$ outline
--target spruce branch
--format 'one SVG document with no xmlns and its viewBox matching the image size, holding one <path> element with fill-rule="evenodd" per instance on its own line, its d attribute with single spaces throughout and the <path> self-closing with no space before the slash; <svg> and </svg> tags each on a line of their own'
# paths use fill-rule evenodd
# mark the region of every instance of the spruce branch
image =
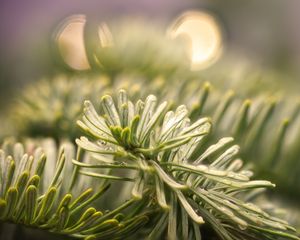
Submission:
<svg viewBox="0 0 300 240">
<path fill-rule="evenodd" d="M 158 105 L 156 97 L 152 95 L 148 96 L 145 101 L 139 100 L 134 104 L 128 98 L 127 94 L 124 90 L 120 90 L 116 102 L 108 95 L 103 96 L 101 101 L 102 111 L 99 115 L 89 101 L 85 101 L 84 111 L 82 119 L 78 124 L 89 138 L 85 137 L 76 140 L 77 145 L 98 157 L 98 164 L 84 163 L 73 159 L 74 164 L 78 166 L 81 174 L 93 177 L 135 182 L 132 188 L 132 196 L 136 199 L 143 199 L 145 190 L 154 197 L 156 205 L 161 206 L 162 212 L 156 226 L 152 230 L 149 239 L 155 239 L 164 233 L 163 226 L 168 229 L 167 234 L 169 239 L 174 239 L 179 236 L 189 239 L 200 239 L 203 224 L 211 227 L 221 239 L 260 239 L 265 238 L 280 239 L 284 238 L 298 239 L 295 230 L 284 221 L 271 216 L 255 205 L 244 201 L 242 196 L 256 189 L 275 186 L 268 181 L 258 180 L 249 180 L 252 173 L 243 169 L 241 160 L 236 158 L 240 147 L 232 144 L 233 138 L 224 138 L 217 143 L 203 150 L 202 145 L 211 128 L 210 118 L 202 118 L 192 123 L 188 117 L 189 113 L 186 107 L 181 105 L 174 111 L 168 111 L 168 104 L 164 102 Z M 125 173 L 129 169 L 135 172 L 130 178 L 126 178 L 114 169 L 119 166 Z M 107 169 L 110 173 L 104 176 L 92 169 Z M 85 168 L 91 169 L 87 171 L 81 169 Z M 182 213 L 178 219 L 178 212 Z M 195 156 L 192 162 L 191 156 Z M 168 219 L 168 225 L 164 222 Z"/>
</svg>

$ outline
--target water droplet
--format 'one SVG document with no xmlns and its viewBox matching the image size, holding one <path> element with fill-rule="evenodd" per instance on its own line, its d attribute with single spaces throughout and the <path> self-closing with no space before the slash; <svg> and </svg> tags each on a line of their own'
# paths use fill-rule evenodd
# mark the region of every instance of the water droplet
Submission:
<svg viewBox="0 0 300 240">
<path fill-rule="evenodd" d="M 101 144 L 104 145 L 108 144 L 107 143 L 106 141 L 102 140 L 101 139 Z"/>
</svg>

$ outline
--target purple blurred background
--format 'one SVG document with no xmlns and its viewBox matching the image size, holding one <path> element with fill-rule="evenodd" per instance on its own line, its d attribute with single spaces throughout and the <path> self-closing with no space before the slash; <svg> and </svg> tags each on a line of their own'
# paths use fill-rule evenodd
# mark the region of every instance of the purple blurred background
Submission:
<svg viewBox="0 0 300 240">
<path fill-rule="evenodd" d="M 0 10 L 0 49 L 1 53 L 0 64 L 0 89 L 7 89 L 8 94 L 11 85 L 21 86 L 28 81 L 35 80 L 50 73 L 55 62 L 51 54 L 51 39 L 53 30 L 62 19 L 73 14 L 85 14 L 90 19 L 94 19 L 98 21 L 107 21 L 127 16 L 139 15 L 151 20 L 161 21 L 166 24 L 171 23 L 173 19 L 185 10 L 196 9 L 210 10 L 220 19 L 225 30 L 227 42 L 227 52 L 233 52 L 267 67 L 278 69 L 288 73 L 296 81 L 299 74 L 300 64 L 300 0 L 294 0 L 254 0 L 250 1 L 230 0 L 200 0 L 196 1 L 164 0 L 145 0 L 135 1 L 131 0 L 103 1 L 95 0 L 83 1 L 76 0 L 70 1 L 62 0 L 42 1 L 26 0 L 22 1 L 12 0 L 2 0 Z"/>
</svg>

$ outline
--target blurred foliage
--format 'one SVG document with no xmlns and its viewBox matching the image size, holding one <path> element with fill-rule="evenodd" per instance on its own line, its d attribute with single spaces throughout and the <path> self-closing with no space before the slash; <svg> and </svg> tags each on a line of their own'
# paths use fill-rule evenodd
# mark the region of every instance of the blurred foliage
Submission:
<svg viewBox="0 0 300 240">
<path fill-rule="evenodd" d="M 75 124 L 76 120 L 80 115 L 82 102 L 87 98 L 91 99 L 91 101 L 97 103 L 99 92 L 104 92 L 108 84 L 107 80 L 104 76 L 99 78 L 89 79 L 83 76 L 73 77 L 68 78 L 64 76 L 59 76 L 53 79 L 45 79 L 24 89 L 20 96 L 12 106 L 10 114 L 15 127 L 13 128 L 14 134 L 18 136 L 45 137 L 49 136 L 57 140 L 65 138 L 72 139 L 78 135 L 78 129 Z"/>
</svg>

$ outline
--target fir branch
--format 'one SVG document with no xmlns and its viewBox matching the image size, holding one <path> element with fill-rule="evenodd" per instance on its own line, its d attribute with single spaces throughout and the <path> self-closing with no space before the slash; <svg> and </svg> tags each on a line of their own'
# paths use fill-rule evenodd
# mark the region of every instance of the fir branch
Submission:
<svg viewBox="0 0 300 240">
<path fill-rule="evenodd" d="M 157 98 L 152 95 L 148 96 L 144 102 L 140 100 L 134 105 L 127 97 L 125 91 L 120 90 L 117 101 L 123 103 L 115 105 L 111 96 L 107 95 L 102 98 L 103 115 L 99 115 L 90 102 L 86 101 L 82 120 L 77 123 L 89 136 L 94 136 L 89 140 L 84 137 L 76 140 L 77 145 L 84 149 L 102 157 L 113 156 L 115 162 L 120 162 L 136 171 L 135 183 L 132 192 L 133 197 L 142 199 L 145 188 L 156 198 L 156 204 L 169 214 L 168 238 L 172 239 L 176 236 L 191 234 L 190 237 L 199 238 L 199 226 L 195 227 L 195 223 L 200 225 L 205 222 L 214 229 L 221 239 L 246 239 L 250 238 L 257 239 L 264 237 L 275 239 L 280 239 L 284 237 L 297 240 L 296 231 L 285 222 L 270 216 L 259 207 L 243 201 L 237 193 L 244 192 L 250 192 L 250 189 L 274 186 L 269 181 L 254 181 L 249 179 L 249 172 L 243 171 L 241 163 L 235 168 L 238 146 L 226 147 L 219 151 L 224 146 L 216 145 L 200 152 L 201 146 L 210 130 L 211 124 L 209 118 L 203 118 L 191 123 L 188 117 L 189 113 L 185 106 L 179 106 L 175 112 L 167 110 L 167 104 L 163 103 L 157 106 Z M 178 221 L 178 226 L 174 226 L 176 222 L 174 218 L 178 208 L 182 211 L 189 216 L 189 230 Z M 73 161 L 80 168 L 97 168 L 97 165 L 83 165 L 77 162 Z M 158 233 L 155 227 L 150 235 L 157 237 L 164 232 Z M 102 161 L 105 166 L 100 168 L 114 169 Z M 118 173 L 111 172 L 112 176 L 118 177 Z M 124 115 L 124 109 L 128 109 L 128 114 Z M 191 156 L 195 156 L 195 152 L 197 157 L 191 161 Z M 228 142 L 222 139 L 221 143 Z M 163 214 L 162 219 L 167 215 Z M 97 139 L 102 141 L 100 144 Z"/>
<path fill-rule="evenodd" d="M 5 143 L 0 151 L 0 218 L 0 222 L 8 222 L 45 230 L 46 231 L 69 236 L 90 239 L 95 236 L 99 239 L 111 239 L 120 238 L 124 239 L 145 224 L 148 220 L 147 214 L 138 214 L 133 218 L 123 216 L 121 219 L 119 214 L 134 203 L 129 201 L 122 206 L 118 207 L 112 211 L 104 212 L 97 210 L 98 206 L 97 202 L 108 189 L 110 184 L 105 183 L 97 186 L 87 179 L 80 179 L 80 175 L 76 179 L 76 184 L 69 188 L 68 176 L 72 175 L 74 168 L 71 162 L 74 157 L 74 151 L 75 147 L 69 143 L 65 143 L 58 151 L 52 141 L 46 141 L 47 146 L 44 153 L 41 148 L 34 146 L 37 144 L 25 144 L 29 147 L 24 148 L 23 144 L 17 144 Z M 94 188 L 83 189 L 87 185 Z M 81 185 L 81 180 L 88 184 Z"/>
<path fill-rule="evenodd" d="M 179 99 L 188 106 L 190 106 L 191 118 L 196 119 L 202 116 L 211 116 L 211 120 L 215 127 L 206 140 L 205 146 L 207 147 L 214 143 L 217 139 L 225 135 L 231 135 L 241 147 L 241 156 L 246 163 L 250 163 L 253 167 L 257 176 L 266 177 L 276 182 L 278 186 L 280 193 L 288 193 L 288 196 L 296 198 L 300 193 L 299 182 L 296 176 L 299 175 L 298 161 L 300 132 L 299 125 L 300 108 L 299 99 L 292 97 L 283 97 L 275 96 L 271 97 L 266 94 L 255 96 L 251 100 L 238 93 L 232 95 L 231 91 L 224 94 L 214 89 L 206 83 L 190 95 L 184 94 L 188 89 L 180 90 L 184 93 L 174 91 L 175 99 Z M 190 85 L 197 89 L 198 84 L 191 82 Z M 292 192 L 287 191 L 292 188 Z M 229 103 L 228 98 L 231 94 Z M 268 151 L 265 150 L 268 145 Z M 287 179 L 293 179 L 292 181 Z"/>
</svg>

